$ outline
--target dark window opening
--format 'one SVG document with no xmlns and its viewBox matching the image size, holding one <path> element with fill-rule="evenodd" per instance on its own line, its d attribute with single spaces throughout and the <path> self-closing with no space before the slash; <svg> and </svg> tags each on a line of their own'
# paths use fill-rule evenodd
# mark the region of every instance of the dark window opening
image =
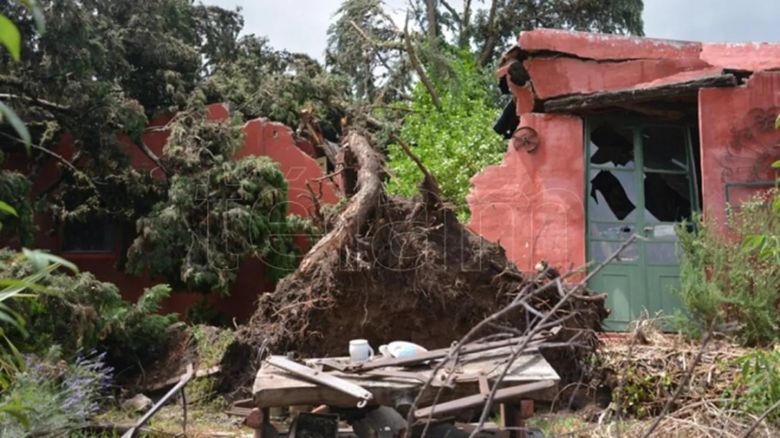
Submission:
<svg viewBox="0 0 780 438">
<path fill-rule="evenodd" d="M 693 211 L 700 203 L 698 152 L 698 138 L 691 134 L 691 155 L 688 151 L 688 136 L 684 127 L 663 125 L 640 128 L 606 122 L 595 128 L 590 134 L 589 161 L 592 166 L 590 174 L 589 213 L 592 220 L 603 221 L 636 221 L 643 216 L 645 222 L 678 222 L 691 219 Z M 635 158 L 642 163 L 641 171 L 635 168 Z M 635 157 L 635 152 L 641 153 L 641 157 Z M 634 139 L 642 141 L 635 145 Z M 643 205 L 644 209 L 637 207 Z"/>
<path fill-rule="evenodd" d="M 633 167 L 634 158 L 633 135 L 631 129 L 616 129 L 609 125 L 602 125 L 593 131 L 590 139 L 592 143 L 590 161 L 592 164 L 603 165 L 610 165 L 624 167 Z"/>
<path fill-rule="evenodd" d="M 105 220 L 93 220 L 95 221 L 77 222 L 70 222 L 65 224 L 62 229 L 62 251 L 69 252 L 114 252 L 117 236 L 117 228 L 115 224 Z"/>
</svg>

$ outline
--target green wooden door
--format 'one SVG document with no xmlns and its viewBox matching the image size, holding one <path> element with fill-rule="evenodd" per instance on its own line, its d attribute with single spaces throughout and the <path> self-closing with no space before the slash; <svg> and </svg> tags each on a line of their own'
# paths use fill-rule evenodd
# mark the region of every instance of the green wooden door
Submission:
<svg viewBox="0 0 780 438">
<path fill-rule="evenodd" d="M 638 120 L 630 121 L 611 118 L 589 120 L 586 127 L 587 167 L 587 233 L 588 259 L 596 263 L 606 260 L 628 238 L 635 233 L 645 238 L 635 241 L 615 260 L 594 277 L 589 285 L 594 290 L 609 293 L 607 304 L 612 310 L 606 326 L 610 329 L 621 330 L 645 309 L 652 315 L 660 310 L 669 315 L 680 306 L 674 290 L 679 286 L 679 265 L 674 227 L 676 223 L 689 218 L 698 207 L 690 132 L 687 126 L 664 124 Z"/>
</svg>

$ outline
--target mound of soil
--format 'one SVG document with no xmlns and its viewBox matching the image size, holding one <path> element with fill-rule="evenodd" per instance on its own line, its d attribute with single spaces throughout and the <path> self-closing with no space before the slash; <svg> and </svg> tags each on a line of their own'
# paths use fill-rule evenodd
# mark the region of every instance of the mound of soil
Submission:
<svg viewBox="0 0 780 438">
<path fill-rule="evenodd" d="M 305 357 L 346 355 L 349 339 L 365 338 L 374 346 L 396 340 L 408 340 L 430 348 L 447 347 L 484 318 L 502 308 L 530 282 L 507 258 L 502 248 L 469 231 L 457 219 L 454 213 L 441 202 L 436 181 L 418 161 L 425 176 L 419 199 L 400 198 L 387 195 L 382 184 L 383 160 L 363 136 L 351 134 L 346 143 L 347 163 L 356 174 L 356 189 L 330 231 L 305 256 L 298 269 L 280 282 L 274 292 L 260 296 L 255 314 L 238 332 L 237 341 L 228 350 L 222 362 L 223 389 L 251 386 L 259 347 L 265 344 L 275 355 L 293 351 Z M 565 329 L 558 336 L 565 339 L 585 329 L 589 334 L 582 340 L 595 346 L 595 335 L 607 314 L 603 300 L 584 292 L 561 307 L 560 314 L 575 314 L 564 322 Z M 577 371 L 576 354 L 547 352 L 548 359 L 563 377 Z M 559 289 L 552 287 L 537 296 L 533 306 L 542 311 L 552 308 L 561 298 Z M 521 332 L 535 316 L 521 309 L 502 321 L 502 325 Z"/>
</svg>

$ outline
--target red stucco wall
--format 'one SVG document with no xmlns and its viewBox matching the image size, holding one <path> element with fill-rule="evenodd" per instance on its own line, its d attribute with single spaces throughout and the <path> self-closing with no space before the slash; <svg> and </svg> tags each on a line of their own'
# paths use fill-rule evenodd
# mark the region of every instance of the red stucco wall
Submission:
<svg viewBox="0 0 780 438">
<path fill-rule="evenodd" d="M 780 112 L 780 72 L 760 72 L 754 74 L 745 86 L 733 88 L 703 89 L 699 91 L 699 116 L 701 143 L 702 189 L 704 212 L 709 217 L 724 224 L 726 207 L 724 189 L 726 183 L 773 180 L 776 176 L 770 167 L 771 163 L 780 158 L 780 131 L 774 129 L 774 120 Z M 734 188 L 729 191 L 731 203 L 739 202 L 760 188 Z"/>
<path fill-rule="evenodd" d="M 532 270 L 538 261 L 543 260 L 564 269 L 582 265 L 585 261 L 584 168 L 583 123 L 579 117 L 544 114 L 522 114 L 522 126 L 531 127 L 539 133 L 541 144 L 535 151 L 516 150 L 510 145 L 501 165 L 490 166 L 472 178 L 473 187 L 467 199 L 472 213 L 469 228 L 489 240 L 500 243 L 507 253 L 508 258 L 522 270 Z"/>
<path fill-rule="evenodd" d="M 538 98 L 544 99 L 556 96 L 575 94 L 585 94 L 602 91 L 630 88 L 637 84 L 653 81 L 683 72 L 706 68 L 710 66 L 697 58 L 687 59 L 646 59 L 615 62 L 596 62 L 570 58 L 533 58 L 524 61 Z"/>
<path fill-rule="evenodd" d="M 547 52 L 551 51 L 569 54 L 581 58 L 600 60 L 638 59 L 666 58 L 670 59 L 681 58 L 697 58 L 702 48 L 702 44 L 697 42 L 675 41 L 627 36 L 568 31 L 553 29 L 537 29 L 532 31 L 522 32 L 519 38 L 518 43 L 523 50 L 533 52 Z"/>
</svg>

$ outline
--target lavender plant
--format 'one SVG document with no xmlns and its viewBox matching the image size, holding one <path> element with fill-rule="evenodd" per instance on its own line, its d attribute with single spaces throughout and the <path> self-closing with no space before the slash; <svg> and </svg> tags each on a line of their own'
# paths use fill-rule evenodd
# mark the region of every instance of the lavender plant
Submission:
<svg viewBox="0 0 780 438">
<path fill-rule="evenodd" d="M 14 382 L 0 397 L 0 403 L 6 403 L 26 406 L 24 419 L 0 413 L 0 437 L 32 436 L 59 436 L 84 427 L 91 416 L 97 413 L 110 385 L 113 371 L 105 362 L 105 354 L 92 353 L 80 356 L 69 365 L 60 359 L 60 351 L 53 349 L 43 358 L 32 355 L 26 356 L 26 367 L 17 374 Z"/>
</svg>

